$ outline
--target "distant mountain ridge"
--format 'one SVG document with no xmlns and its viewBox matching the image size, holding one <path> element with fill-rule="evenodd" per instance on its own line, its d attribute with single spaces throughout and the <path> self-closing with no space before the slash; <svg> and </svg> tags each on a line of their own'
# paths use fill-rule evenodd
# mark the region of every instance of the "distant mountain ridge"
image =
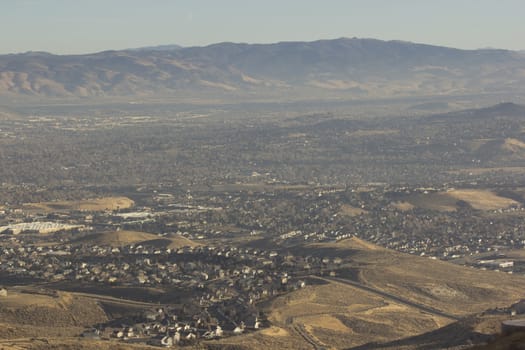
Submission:
<svg viewBox="0 0 525 350">
<path fill-rule="evenodd" d="M 503 102 L 489 107 L 477 109 L 469 109 L 442 114 L 431 115 L 429 118 L 435 120 L 443 120 L 447 121 L 460 120 L 480 120 L 488 118 L 505 117 L 512 117 L 525 120 L 525 105 L 516 104 L 511 102 Z"/>
<path fill-rule="evenodd" d="M 135 48 L 127 49 L 124 51 L 166 51 L 177 50 L 182 48 L 184 47 L 179 45 L 173 44 L 169 45 L 160 45 L 143 47 L 139 47 Z"/>
<path fill-rule="evenodd" d="M 124 96 L 176 96 L 181 93 L 198 95 L 203 94 L 301 96 L 311 96 L 316 93 L 342 95 L 350 97 L 379 97 L 525 91 L 525 57 L 518 52 L 492 49 L 465 50 L 399 41 L 384 41 L 372 39 L 341 38 L 308 42 L 282 42 L 274 44 L 252 44 L 220 43 L 202 47 L 159 46 L 81 55 L 57 55 L 41 52 L 0 55 L 0 95 L 16 96 L 69 97 Z"/>
</svg>

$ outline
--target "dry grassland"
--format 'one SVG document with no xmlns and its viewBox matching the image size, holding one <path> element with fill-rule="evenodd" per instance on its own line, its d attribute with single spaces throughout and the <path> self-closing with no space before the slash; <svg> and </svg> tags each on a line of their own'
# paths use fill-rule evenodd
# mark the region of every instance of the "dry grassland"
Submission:
<svg viewBox="0 0 525 350">
<path fill-rule="evenodd" d="M 304 248 L 314 250 L 322 255 L 325 248 L 328 256 L 335 248 L 338 255 L 351 254 L 353 262 L 360 267 L 359 279 L 365 285 L 415 303 L 461 317 L 480 313 L 492 308 L 509 306 L 522 298 L 525 287 L 525 278 L 492 271 L 484 271 L 463 267 L 440 261 L 399 253 L 381 248 L 356 238 L 352 238 L 335 243 L 310 244 Z M 452 320 L 422 311 L 414 307 L 400 303 L 392 299 L 339 282 L 334 281 L 325 285 L 312 285 L 276 299 L 268 312 L 270 321 L 278 327 L 285 328 L 292 334 L 294 324 L 301 325 L 318 344 L 323 344 L 330 348 L 347 348 L 371 342 L 387 342 L 433 331 L 450 324 Z M 478 324 L 474 330 L 481 333 L 492 334 L 497 331 L 497 322 L 491 319 Z"/>
<path fill-rule="evenodd" d="M 7 297 L 0 297 L 0 323 L 4 324 L 0 329 L 0 339 L 14 339 L 30 337 L 39 337 L 70 336 L 80 334 L 84 328 L 97 323 L 106 322 L 108 319 L 105 313 L 95 301 L 69 294 L 71 293 L 60 292 L 55 296 L 23 293 L 10 288 Z"/>
<path fill-rule="evenodd" d="M 490 210 L 504 209 L 514 205 L 520 204 L 512 199 L 500 196 L 490 190 L 484 189 L 451 189 L 444 192 L 439 192 L 424 194 L 420 193 L 414 194 L 406 198 L 406 202 L 416 207 L 433 210 L 444 211 L 453 211 L 458 209 L 458 201 L 464 201 L 474 208 L 487 211 Z"/>
<path fill-rule="evenodd" d="M 111 232 L 90 234 L 90 235 L 83 237 L 75 242 L 79 242 L 100 245 L 108 245 L 114 247 L 121 247 L 141 242 L 157 239 L 160 237 L 156 235 L 149 233 L 133 231 L 124 231 L 117 231 Z"/>
<path fill-rule="evenodd" d="M 252 332 L 235 337 L 231 337 L 213 341 L 213 344 L 217 346 L 214 349 L 220 350 L 219 346 L 223 347 L 224 350 L 229 349 L 255 350 L 264 349 L 283 349 L 306 350 L 312 350 L 312 345 L 308 343 L 298 334 L 294 331 L 285 327 L 279 327 L 273 326 L 270 328 L 256 332 Z"/>
<path fill-rule="evenodd" d="M 286 329 L 274 326 L 271 326 L 271 327 L 261 330 L 261 334 L 268 336 L 275 337 L 285 337 L 290 335 L 288 331 Z"/>
<path fill-rule="evenodd" d="M 518 205 L 519 203 L 509 198 L 504 197 L 496 195 L 495 193 L 489 190 L 471 189 L 456 189 L 445 192 L 446 194 L 454 198 L 468 202 L 473 208 L 483 210 L 491 210 L 502 209 L 507 208 L 513 205 Z"/>
<path fill-rule="evenodd" d="M 193 241 L 182 236 L 175 236 L 165 237 L 150 233 L 135 231 L 129 231 L 124 230 L 120 231 L 90 234 L 75 241 L 77 243 L 86 243 L 100 245 L 107 245 L 113 247 L 123 247 L 128 245 L 140 243 L 141 244 L 151 244 L 165 248 L 174 249 L 184 247 L 193 247 L 201 245 Z"/>
<path fill-rule="evenodd" d="M 441 261 L 399 253 L 379 248 L 369 249 L 375 245 L 353 238 L 338 243 L 313 245 L 318 251 L 324 247 L 332 249 L 338 245 L 350 250 L 354 261 L 361 266 L 360 275 L 364 283 L 383 291 L 456 315 L 465 315 L 481 312 L 497 306 L 508 306 L 522 298 L 525 287 L 525 278 L 520 276 L 468 268 Z"/>
<path fill-rule="evenodd" d="M 525 143 L 519 140 L 512 138 L 506 138 L 502 146 L 503 149 L 514 153 L 519 152 L 521 152 L 525 150 Z"/>
<path fill-rule="evenodd" d="M 174 249 L 184 247 L 196 247 L 201 246 L 201 244 L 197 242 L 191 240 L 182 236 L 176 236 L 178 237 L 173 237 L 167 238 L 167 239 L 172 242 L 167 245 L 167 248 L 172 249 Z"/>
<path fill-rule="evenodd" d="M 398 202 L 393 202 L 391 205 L 395 208 L 402 211 L 409 211 L 415 208 L 416 207 L 412 204 L 408 202 L 404 201 L 396 201 Z"/>
<path fill-rule="evenodd" d="M 415 207 L 432 210 L 441 211 L 455 211 L 457 208 L 457 199 L 454 198 L 444 193 L 430 193 L 426 194 L 419 193 L 413 194 L 406 198 L 406 201 Z"/>
<path fill-rule="evenodd" d="M 305 329 L 313 340 L 330 348 L 343 348 L 356 346 L 373 341 L 383 341 L 399 339 L 433 330 L 452 321 L 428 314 L 422 313 L 415 309 L 387 300 L 379 296 L 342 283 L 334 282 L 324 285 L 313 285 L 276 299 L 270 309 L 269 320 L 280 328 L 288 328 L 289 333 L 293 333 L 293 325 L 299 325 Z"/>
<path fill-rule="evenodd" d="M 343 204 L 340 209 L 339 212 L 341 215 L 353 217 L 354 216 L 358 216 L 362 214 L 366 214 L 368 212 L 367 211 L 360 208 L 355 207 L 350 205 L 344 204 Z"/>
<path fill-rule="evenodd" d="M 126 197 L 102 197 L 104 198 L 74 201 L 55 201 L 51 202 L 29 203 L 23 206 L 25 210 L 38 210 L 46 212 L 84 211 L 101 211 L 123 209 L 127 209 L 134 206 L 134 201 Z"/>
</svg>

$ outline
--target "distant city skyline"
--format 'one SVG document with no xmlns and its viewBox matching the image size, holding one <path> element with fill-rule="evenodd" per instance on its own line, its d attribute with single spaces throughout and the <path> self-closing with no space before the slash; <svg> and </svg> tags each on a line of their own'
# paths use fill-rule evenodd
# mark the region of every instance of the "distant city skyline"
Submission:
<svg viewBox="0 0 525 350">
<path fill-rule="evenodd" d="M 44 51 L 60 54 L 75 54 L 159 45 L 202 46 L 219 42 L 272 43 L 282 41 L 310 41 L 343 37 L 374 38 L 384 40 L 401 40 L 466 49 L 485 48 L 489 47 L 516 50 L 525 50 L 525 44 L 522 39 L 525 35 L 525 0 L 443 0 L 437 1 L 415 0 L 299 0 L 277 1 L 226 0 L 222 1 L 202 0 L 96 0 L 85 1 L 65 0 L 2 0 L 2 11 L 0 17 L 0 31 L 4 34 L 0 46 L 0 54 L 34 51 Z"/>
</svg>

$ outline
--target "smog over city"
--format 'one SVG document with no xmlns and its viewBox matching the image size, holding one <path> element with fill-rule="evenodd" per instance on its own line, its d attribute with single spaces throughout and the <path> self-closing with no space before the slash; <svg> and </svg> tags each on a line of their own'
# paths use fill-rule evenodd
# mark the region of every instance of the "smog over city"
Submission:
<svg viewBox="0 0 525 350">
<path fill-rule="evenodd" d="M 352 0 L 308 1 L 124 1 L 8 0 L 2 3 L 0 55 L 0 349 L 63 350 L 156 349 L 160 348 L 213 350 L 318 349 L 522 349 L 525 345 L 525 50 L 525 3 L 519 0 L 481 1 Z"/>
</svg>

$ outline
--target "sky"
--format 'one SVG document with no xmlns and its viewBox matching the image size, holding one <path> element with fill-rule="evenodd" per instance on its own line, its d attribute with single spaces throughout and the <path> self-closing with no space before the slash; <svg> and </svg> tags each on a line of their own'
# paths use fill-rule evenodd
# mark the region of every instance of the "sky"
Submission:
<svg viewBox="0 0 525 350">
<path fill-rule="evenodd" d="M 502 48 L 516 50 L 525 50 L 525 0 L 0 0 L 0 54 L 33 51 L 45 51 L 60 54 L 76 54 L 137 47 L 173 44 L 185 46 L 202 46 L 219 42 L 269 43 L 283 41 L 309 41 L 347 37 L 372 38 L 387 40 L 401 40 L 467 49 L 484 48 Z"/>
</svg>

